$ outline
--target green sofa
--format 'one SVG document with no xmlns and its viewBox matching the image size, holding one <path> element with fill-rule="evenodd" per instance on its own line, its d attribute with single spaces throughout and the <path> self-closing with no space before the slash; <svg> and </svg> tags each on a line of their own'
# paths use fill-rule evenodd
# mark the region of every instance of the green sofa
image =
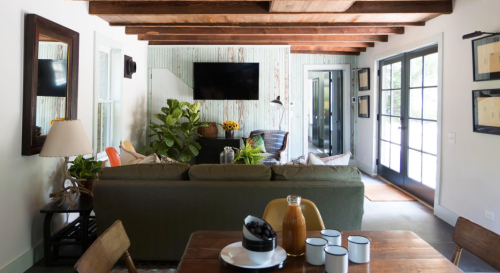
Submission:
<svg viewBox="0 0 500 273">
<path fill-rule="evenodd" d="M 102 233 L 116 220 L 121 220 L 131 241 L 130 253 L 133 258 L 139 260 L 152 260 L 175 261 L 180 260 L 191 233 L 200 230 L 217 230 L 228 231 L 241 229 L 243 219 L 248 215 L 262 216 L 267 203 L 271 200 L 285 197 L 291 194 L 299 195 L 314 202 L 318 207 L 326 227 L 343 230 L 360 230 L 363 213 L 364 189 L 359 170 L 353 166 L 297 166 L 289 165 L 272 167 L 252 165 L 196 165 L 192 167 L 185 164 L 146 164 L 133 165 L 103 169 L 99 181 L 94 184 L 94 202 L 98 233 Z"/>
</svg>

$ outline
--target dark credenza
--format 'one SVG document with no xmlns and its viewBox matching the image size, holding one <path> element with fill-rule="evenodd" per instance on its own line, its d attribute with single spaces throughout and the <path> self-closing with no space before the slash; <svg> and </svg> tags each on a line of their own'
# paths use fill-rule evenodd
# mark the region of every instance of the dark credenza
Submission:
<svg viewBox="0 0 500 273">
<path fill-rule="evenodd" d="M 241 148 L 241 140 L 238 138 L 233 139 L 217 138 L 210 139 L 208 138 L 200 138 L 196 141 L 201 145 L 201 149 L 196 159 L 196 164 L 220 164 L 220 154 L 224 149 L 224 147 L 228 146 L 236 148 Z"/>
</svg>

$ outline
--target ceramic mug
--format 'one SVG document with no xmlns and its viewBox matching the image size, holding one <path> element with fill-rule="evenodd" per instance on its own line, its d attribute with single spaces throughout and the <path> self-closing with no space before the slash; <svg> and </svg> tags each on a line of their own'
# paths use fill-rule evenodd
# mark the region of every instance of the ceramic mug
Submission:
<svg viewBox="0 0 500 273">
<path fill-rule="evenodd" d="M 348 238 L 349 260 L 355 263 L 368 263 L 370 260 L 370 249 L 371 241 L 369 238 L 362 236 L 349 236 Z"/>
<path fill-rule="evenodd" d="M 307 238 L 306 241 L 306 259 L 309 264 L 314 265 L 324 265 L 325 263 L 325 257 L 324 248 L 328 245 L 328 241 L 325 239 L 321 238 L 317 237 L 319 238 Z"/>
<path fill-rule="evenodd" d="M 328 241 L 329 245 L 332 245 L 341 246 L 342 240 L 342 234 L 340 231 L 332 229 L 325 229 L 320 232 L 322 234 L 322 238 L 326 239 Z"/>
<path fill-rule="evenodd" d="M 348 273 L 348 263 L 349 251 L 345 248 L 341 246 L 337 246 L 329 245 L 324 249 L 325 255 L 325 271 L 328 273 Z"/>
</svg>

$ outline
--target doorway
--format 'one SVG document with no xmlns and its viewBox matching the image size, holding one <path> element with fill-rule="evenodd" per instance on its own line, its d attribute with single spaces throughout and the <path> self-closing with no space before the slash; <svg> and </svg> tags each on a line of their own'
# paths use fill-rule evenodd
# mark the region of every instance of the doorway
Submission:
<svg viewBox="0 0 500 273">
<path fill-rule="evenodd" d="M 379 114 L 378 118 L 379 128 L 379 157 L 378 171 L 379 175 L 430 204 L 434 206 L 434 199 L 437 180 L 437 173 L 438 121 L 439 105 L 438 100 L 438 45 L 434 45 L 394 56 L 380 61 L 379 98 Z"/>
<path fill-rule="evenodd" d="M 308 107 L 307 111 L 308 127 L 308 133 L 307 137 L 308 143 L 308 152 L 312 152 L 322 157 L 340 154 L 343 152 L 343 76 L 343 70 L 335 70 L 325 71 L 309 70 L 307 75 L 308 81 L 308 96 Z"/>
</svg>

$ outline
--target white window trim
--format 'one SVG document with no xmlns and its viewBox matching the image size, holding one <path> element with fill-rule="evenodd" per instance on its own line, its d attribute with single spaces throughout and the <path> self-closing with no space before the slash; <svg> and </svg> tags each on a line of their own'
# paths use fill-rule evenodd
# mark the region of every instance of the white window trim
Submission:
<svg viewBox="0 0 500 273">
<path fill-rule="evenodd" d="M 98 124 L 97 120 L 98 114 L 98 103 L 102 102 L 107 103 L 111 103 L 112 120 L 111 125 L 112 127 L 110 136 L 111 138 L 111 146 L 118 150 L 121 137 L 121 103 L 122 91 L 123 69 L 123 45 L 95 31 L 94 42 L 94 88 L 93 111 L 93 148 L 95 153 L 97 153 L 97 140 Z M 100 52 L 103 51 L 109 53 L 110 62 L 108 67 L 110 80 L 109 84 L 110 96 L 109 100 L 98 100 L 99 84 L 100 60 Z M 101 160 L 107 158 L 106 152 L 102 152 L 97 154 L 97 158 Z"/>
</svg>

